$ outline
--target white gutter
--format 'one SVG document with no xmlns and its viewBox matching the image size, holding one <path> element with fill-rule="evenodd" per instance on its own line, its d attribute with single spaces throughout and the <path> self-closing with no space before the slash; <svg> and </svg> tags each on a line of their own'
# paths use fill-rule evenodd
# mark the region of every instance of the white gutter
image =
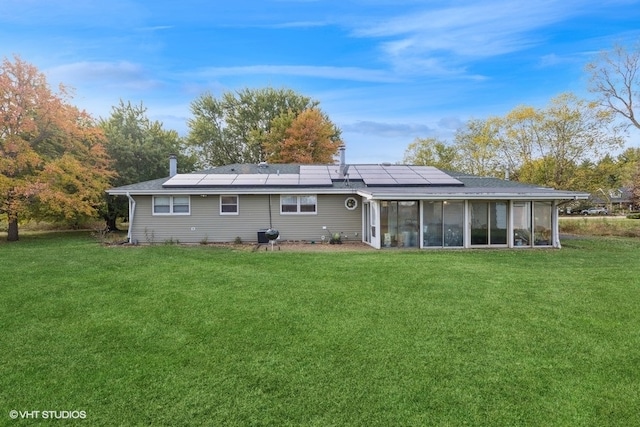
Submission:
<svg viewBox="0 0 640 427">
<path fill-rule="evenodd" d="M 126 195 L 130 194 L 143 196 L 164 195 L 170 194 L 173 195 L 219 195 L 223 194 L 238 195 L 258 195 L 281 194 L 292 194 L 296 195 L 303 194 L 334 194 L 353 195 L 357 193 L 357 188 L 344 188 L 336 189 L 329 187 L 307 187 L 285 188 L 250 189 L 244 188 L 228 188 L 207 189 L 168 187 L 163 189 L 149 190 L 108 190 L 107 193 L 111 195 Z"/>
<path fill-rule="evenodd" d="M 131 236 L 132 238 L 132 231 L 134 219 L 136 203 L 135 201 L 136 200 L 131 197 L 129 192 L 126 192 L 126 196 L 128 197 L 129 201 L 129 222 L 128 233 L 127 235 L 129 243 L 132 243 Z"/>
<path fill-rule="evenodd" d="M 544 200 L 552 201 L 557 200 L 563 200 L 570 201 L 588 198 L 588 194 L 569 194 L 554 190 L 557 193 L 545 192 L 536 192 L 526 193 L 522 192 L 512 193 L 499 192 L 493 193 L 481 192 L 451 193 L 434 193 L 428 194 L 410 193 L 406 194 L 396 193 L 384 193 L 372 194 L 371 192 L 359 190 L 357 194 L 369 200 L 468 200 L 472 199 L 477 200 Z"/>
</svg>

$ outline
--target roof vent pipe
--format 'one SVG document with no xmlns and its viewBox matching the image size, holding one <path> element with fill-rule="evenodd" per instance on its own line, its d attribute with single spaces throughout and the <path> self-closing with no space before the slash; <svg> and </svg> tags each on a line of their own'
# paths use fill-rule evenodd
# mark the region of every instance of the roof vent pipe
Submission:
<svg viewBox="0 0 640 427">
<path fill-rule="evenodd" d="M 345 153 L 346 149 L 344 145 L 343 145 L 339 147 L 340 155 L 340 172 L 343 176 L 345 172 L 346 159 L 346 157 Z"/>
<path fill-rule="evenodd" d="M 169 176 L 172 177 L 176 175 L 177 173 L 177 157 L 174 153 L 169 156 Z"/>
</svg>

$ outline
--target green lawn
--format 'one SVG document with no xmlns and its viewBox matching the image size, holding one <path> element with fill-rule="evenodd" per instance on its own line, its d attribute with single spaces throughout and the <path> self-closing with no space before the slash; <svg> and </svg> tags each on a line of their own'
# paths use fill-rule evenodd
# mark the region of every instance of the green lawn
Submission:
<svg viewBox="0 0 640 427">
<path fill-rule="evenodd" d="M 34 419 L 10 419 L 10 411 L 85 411 L 86 419 L 77 420 L 77 425 L 225 425 L 396 426 L 400 425 L 577 426 L 640 426 L 640 239 L 578 239 L 564 241 L 562 250 L 391 251 L 296 253 L 284 251 L 240 251 L 204 246 L 104 247 L 82 233 L 23 236 L 17 244 L 0 243 L 0 425 L 32 425 Z"/>
</svg>

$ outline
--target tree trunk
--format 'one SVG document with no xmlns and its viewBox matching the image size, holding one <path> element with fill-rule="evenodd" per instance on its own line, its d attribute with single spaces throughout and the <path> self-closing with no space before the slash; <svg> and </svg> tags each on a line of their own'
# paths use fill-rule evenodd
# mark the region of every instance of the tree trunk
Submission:
<svg viewBox="0 0 640 427">
<path fill-rule="evenodd" d="M 116 224 L 117 218 L 114 214 L 114 216 L 108 215 L 104 215 L 103 217 L 105 221 L 105 226 L 108 232 L 109 231 L 118 231 L 117 225 Z"/>
<path fill-rule="evenodd" d="M 8 232 L 7 241 L 13 242 L 14 241 L 18 241 L 19 239 L 18 226 L 18 220 L 17 216 L 13 218 L 9 218 L 8 225 Z"/>
<path fill-rule="evenodd" d="M 107 200 L 106 212 L 104 212 L 102 216 L 105 221 L 105 226 L 108 231 L 118 231 L 117 224 L 117 220 L 119 216 L 121 217 L 123 213 L 123 208 L 125 215 L 128 211 L 128 201 L 125 200 L 124 206 L 122 206 L 122 201 L 121 196 L 108 196 L 106 200 Z"/>
<path fill-rule="evenodd" d="M 117 231 L 118 229 L 118 227 L 116 225 L 116 220 L 117 219 L 108 217 L 104 219 L 105 225 L 105 226 L 107 229 L 107 231 Z"/>
</svg>

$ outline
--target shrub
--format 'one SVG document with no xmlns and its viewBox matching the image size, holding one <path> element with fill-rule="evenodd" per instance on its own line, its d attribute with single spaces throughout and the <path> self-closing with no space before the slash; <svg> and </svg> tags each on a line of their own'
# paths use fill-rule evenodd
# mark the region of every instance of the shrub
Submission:
<svg viewBox="0 0 640 427">
<path fill-rule="evenodd" d="M 633 214 L 629 214 L 625 217 L 628 219 L 640 219 L 640 213 L 631 213 Z"/>
</svg>

